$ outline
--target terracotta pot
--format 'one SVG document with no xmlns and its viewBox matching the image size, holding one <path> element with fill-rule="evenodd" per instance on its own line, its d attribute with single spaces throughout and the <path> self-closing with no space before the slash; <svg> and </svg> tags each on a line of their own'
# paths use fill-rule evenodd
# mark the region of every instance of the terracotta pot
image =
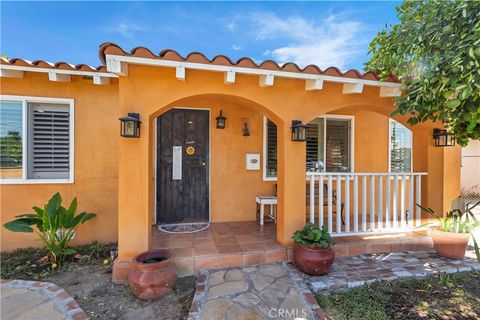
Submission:
<svg viewBox="0 0 480 320">
<path fill-rule="evenodd" d="M 332 248 L 323 248 L 317 247 L 311 248 L 307 246 L 296 244 L 294 244 L 293 251 L 293 255 L 296 266 L 303 272 L 310 275 L 316 276 L 323 275 L 327 273 L 331 267 L 335 258 L 335 254 Z"/>
<path fill-rule="evenodd" d="M 135 296 L 141 299 L 148 300 L 153 300 L 161 297 L 171 291 L 174 284 L 175 284 L 177 276 L 176 268 L 171 261 L 171 254 L 169 250 L 165 249 L 151 251 L 145 252 L 137 256 L 133 261 L 133 267 L 128 276 L 128 281 L 131 289 Z M 157 262 L 154 260 L 160 260 Z"/>
<path fill-rule="evenodd" d="M 466 251 L 470 237 L 470 233 L 459 233 L 447 232 L 441 231 L 437 229 L 432 229 L 431 234 L 435 250 L 438 255 L 454 259 L 464 259 Z"/>
</svg>

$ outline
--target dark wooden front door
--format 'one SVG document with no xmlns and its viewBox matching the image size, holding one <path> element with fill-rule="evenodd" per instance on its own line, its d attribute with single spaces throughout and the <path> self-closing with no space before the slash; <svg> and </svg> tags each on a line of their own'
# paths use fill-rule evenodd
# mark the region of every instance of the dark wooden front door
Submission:
<svg viewBox="0 0 480 320">
<path fill-rule="evenodd" d="M 198 222 L 209 222 L 209 111 L 203 110 L 173 109 L 157 118 L 157 224 L 164 224 Z"/>
</svg>

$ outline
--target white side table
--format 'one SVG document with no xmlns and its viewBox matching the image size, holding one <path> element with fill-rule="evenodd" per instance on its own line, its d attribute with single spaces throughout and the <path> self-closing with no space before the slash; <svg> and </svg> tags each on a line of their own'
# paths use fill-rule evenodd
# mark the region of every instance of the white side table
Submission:
<svg viewBox="0 0 480 320">
<path fill-rule="evenodd" d="M 268 217 L 271 218 L 276 224 L 276 213 L 277 197 L 272 195 L 258 195 L 260 196 L 256 196 L 256 202 L 260 207 L 260 225 L 264 225 L 264 208 L 265 204 L 270 206 L 270 211 Z"/>
</svg>

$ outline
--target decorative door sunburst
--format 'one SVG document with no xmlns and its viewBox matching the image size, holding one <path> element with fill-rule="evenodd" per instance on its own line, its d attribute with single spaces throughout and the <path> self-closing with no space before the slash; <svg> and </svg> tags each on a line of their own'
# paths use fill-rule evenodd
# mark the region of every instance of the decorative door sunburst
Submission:
<svg viewBox="0 0 480 320">
<path fill-rule="evenodd" d="M 187 155 L 191 155 L 190 156 L 194 155 L 196 150 L 195 149 L 193 146 L 188 146 L 186 149 L 186 151 Z"/>
</svg>

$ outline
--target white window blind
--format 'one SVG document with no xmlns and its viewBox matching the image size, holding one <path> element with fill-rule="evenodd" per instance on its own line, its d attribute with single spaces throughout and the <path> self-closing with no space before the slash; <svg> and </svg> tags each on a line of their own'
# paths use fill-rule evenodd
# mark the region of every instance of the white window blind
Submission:
<svg viewBox="0 0 480 320">
<path fill-rule="evenodd" d="M 320 172 L 352 172 L 352 166 L 352 118 L 337 118 L 319 117 L 308 123 L 306 130 L 306 170 Z M 265 139 L 266 177 L 276 177 L 277 171 L 277 146 L 276 142 L 277 128 L 273 122 L 267 120 Z"/>
<path fill-rule="evenodd" d="M 326 158 L 325 160 L 327 172 L 349 172 L 350 170 L 350 120 L 338 119 L 326 119 L 326 137 L 325 141 L 326 147 Z"/>
<path fill-rule="evenodd" d="M 266 177 L 277 177 L 277 126 L 271 121 L 267 119 L 266 130 L 267 130 L 266 135 L 266 156 L 265 154 L 266 160 Z"/>
<path fill-rule="evenodd" d="M 412 172 L 412 132 L 407 128 L 398 122 L 390 118 L 389 124 L 390 145 L 390 172 Z"/>
<path fill-rule="evenodd" d="M 325 172 L 351 172 L 351 119 L 324 118 L 322 117 L 309 122 L 306 131 L 306 163 L 307 171 Z"/>
<path fill-rule="evenodd" d="M 28 108 L 29 129 L 28 136 L 28 179 L 36 179 L 69 178 L 70 166 L 70 121 L 69 106 L 67 105 L 29 103 Z"/>
</svg>

